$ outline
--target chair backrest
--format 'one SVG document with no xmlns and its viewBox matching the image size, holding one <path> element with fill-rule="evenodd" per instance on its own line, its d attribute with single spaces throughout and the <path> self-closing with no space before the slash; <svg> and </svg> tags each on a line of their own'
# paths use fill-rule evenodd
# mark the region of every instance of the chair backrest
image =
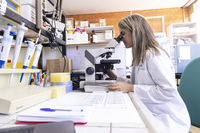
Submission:
<svg viewBox="0 0 200 133">
<path fill-rule="evenodd" d="M 191 120 L 191 124 L 195 126 L 200 127 L 200 57 L 198 57 L 191 61 L 185 68 L 181 76 L 178 92 L 179 92 L 186 105 L 190 115 Z"/>
</svg>

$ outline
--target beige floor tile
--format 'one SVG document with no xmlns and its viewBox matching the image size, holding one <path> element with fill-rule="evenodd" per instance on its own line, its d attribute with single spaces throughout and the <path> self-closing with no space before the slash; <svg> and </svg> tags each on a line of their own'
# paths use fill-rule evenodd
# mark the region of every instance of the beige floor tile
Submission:
<svg viewBox="0 0 200 133">
<path fill-rule="evenodd" d="M 200 133 L 200 128 L 193 126 L 191 126 L 190 131 L 192 133 Z"/>
</svg>

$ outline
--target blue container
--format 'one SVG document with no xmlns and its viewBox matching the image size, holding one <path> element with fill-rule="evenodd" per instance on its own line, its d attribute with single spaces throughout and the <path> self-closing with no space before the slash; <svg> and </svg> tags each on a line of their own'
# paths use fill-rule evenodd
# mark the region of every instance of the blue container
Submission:
<svg viewBox="0 0 200 133">
<path fill-rule="evenodd" d="M 54 82 L 54 85 L 59 85 L 57 86 L 61 85 L 59 86 L 64 85 L 66 89 L 66 94 L 70 92 L 72 92 L 72 87 L 73 89 L 72 85 L 72 81 L 67 81 L 65 82 Z"/>
<path fill-rule="evenodd" d="M 7 6 L 16 11 L 17 10 L 16 7 L 11 1 L 7 0 L 6 0 L 7 2 Z"/>
</svg>

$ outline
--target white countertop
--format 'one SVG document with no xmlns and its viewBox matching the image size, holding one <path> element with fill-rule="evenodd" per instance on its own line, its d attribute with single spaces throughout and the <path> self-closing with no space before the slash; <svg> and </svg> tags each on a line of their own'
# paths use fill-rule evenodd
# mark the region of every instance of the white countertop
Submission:
<svg viewBox="0 0 200 133">
<path fill-rule="evenodd" d="M 134 93 L 125 93 L 123 94 L 127 108 L 109 107 L 95 107 L 93 112 L 87 124 L 83 125 L 75 125 L 75 127 L 76 133 L 122 133 L 120 132 L 129 133 L 146 133 L 150 132 L 155 133 L 159 133 L 164 132 L 156 125 L 158 124 L 156 120 L 149 110 L 146 107 L 140 100 L 137 96 L 134 95 Z M 77 92 L 72 92 L 60 97 L 55 99 L 51 99 L 41 103 L 39 104 L 54 103 L 60 105 L 81 105 L 82 103 L 91 93 Z M 14 124 L 18 113 L 14 113 L 16 114 L 8 115 L 0 115 L 0 128 L 4 128 L 23 125 L 24 124 Z"/>
</svg>

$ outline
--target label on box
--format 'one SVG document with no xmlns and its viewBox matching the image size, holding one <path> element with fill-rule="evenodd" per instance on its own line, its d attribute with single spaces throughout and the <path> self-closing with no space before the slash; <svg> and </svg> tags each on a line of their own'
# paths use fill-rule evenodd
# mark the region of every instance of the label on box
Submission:
<svg viewBox="0 0 200 133">
<path fill-rule="evenodd" d="M 100 19 L 100 27 L 102 27 L 106 26 L 106 20 L 104 19 Z"/>
<path fill-rule="evenodd" d="M 71 20 L 67 20 L 69 21 L 66 21 L 66 25 L 72 25 Z"/>
<path fill-rule="evenodd" d="M 95 24 L 90 24 L 90 27 L 95 27 Z"/>
<path fill-rule="evenodd" d="M 107 40 L 108 39 L 112 39 L 112 30 L 105 30 L 105 39 Z"/>
<path fill-rule="evenodd" d="M 54 72 L 63 72 L 64 62 L 64 59 L 54 59 L 50 60 L 48 60 L 46 61 L 47 71 L 48 69 L 51 73 Z M 66 59 L 65 71 L 64 72 L 71 72 L 71 59 Z"/>
<path fill-rule="evenodd" d="M 88 27 L 88 21 L 80 21 L 80 27 L 85 27 L 83 26 Z"/>
</svg>

